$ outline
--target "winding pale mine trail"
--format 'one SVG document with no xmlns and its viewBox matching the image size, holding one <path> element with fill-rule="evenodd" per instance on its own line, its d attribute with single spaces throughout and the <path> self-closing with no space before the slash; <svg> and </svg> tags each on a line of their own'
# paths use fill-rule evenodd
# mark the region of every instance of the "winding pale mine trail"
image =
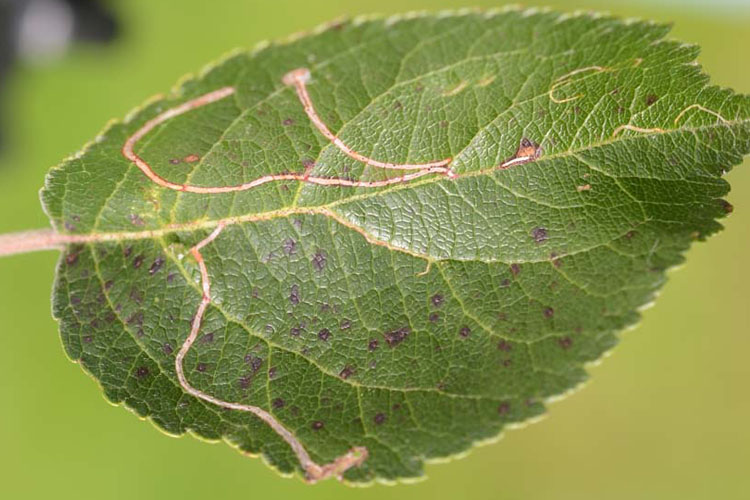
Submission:
<svg viewBox="0 0 750 500">
<path fill-rule="evenodd" d="M 353 159 L 377 168 L 397 170 L 413 170 L 414 172 L 378 181 L 362 181 L 333 177 L 321 177 L 309 175 L 309 171 L 299 174 L 272 174 L 263 176 L 247 183 L 230 186 L 198 186 L 174 183 L 157 174 L 149 164 L 134 151 L 137 143 L 151 131 L 166 121 L 195 109 L 218 101 L 234 94 L 235 88 L 226 87 L 210 92 L 163 112 L 147 122 L 125 141 L 121 151 L 124 157 L 131 161 L 153 182 L 161 187 L 177 191 L 201 194 L 217 194 L 248 190 L 269 182 L 292 180 L 327 186 L 361 187 L 372 188 L 405 182 L 433 173 L 445 175 L 454 179 L 456 175 L 449 167 L 451 158 L 422 164 L 403 164 L 383 162 L 364 156 L 350 148 L 329 130 L 318 115 L 306 89 L 306 84 L 310 77 L 309 70 L 302 68 L 290 72 L 284 76 L 283 81 L 286 85 L 293 86 L 309 118 L 319 131 L 334 145 Z M 208 270 L 201 251 L 221 234 L 227 224 L 221 222 L 207 237 L 190 249 L 190 253 L 197 263 L 201 272 L 202 299 L 192 321 L 190 333 L 182 345 L 175 359 L 175 370 L 181 387 L 189 394 L 220 407 L 250 413 L 261 419 L 289 444 L 304 470 L 308 481 L 313 482 L 333 476 L 340 476 L 347 470 L 363 463 L 368 458 L 368 450 L 364 447 L 355 447 L 327 464 L 319 465 L 311 457 L 300 441 L 270 413 L 260 407 L 225 401 L 197 389 L 190 384 L 184 371 L 184 359 L 199 335 L 204 314 L 211 302 L 210 292 L 211 286 Z"/>
</svg>

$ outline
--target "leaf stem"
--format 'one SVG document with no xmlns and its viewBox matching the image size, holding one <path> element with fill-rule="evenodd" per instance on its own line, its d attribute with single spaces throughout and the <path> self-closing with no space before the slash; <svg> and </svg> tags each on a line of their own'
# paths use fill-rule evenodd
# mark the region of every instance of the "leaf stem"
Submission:
<svg viewBox="0 0 750 500">
<path fill-rule="evenodd" d="M 65 245 L 77 242 L 75 236 L 60 234 L 50 228 L 12 233 L 4 234 L 0 234 L 0 257 L 46 250 L 59 250 L 63 249 Z"/>
</svg>

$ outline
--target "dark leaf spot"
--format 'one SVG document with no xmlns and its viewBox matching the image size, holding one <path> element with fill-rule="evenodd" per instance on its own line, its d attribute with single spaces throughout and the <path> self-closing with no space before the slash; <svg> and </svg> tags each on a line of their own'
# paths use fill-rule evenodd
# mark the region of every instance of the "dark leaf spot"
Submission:
<svg viewBox="0 0 750 500">
<path fill-rule="evenodd" d="M 428 318 L 430 322 L 434 322 L 433 323 L 439 320 L 440 315 L 438 312 L 434 312 L 430 314 Z"/>
<path fill-rule="evenodd" d="M 510 265 L 510 269 L 513 275 L 516 276 L 519 274 L 521 269 L 519 264 L 515 263 L 514 263 Z"/>
<path fill-rule="evenodd" d="M 290 118 L 286 118 L 282 122 L 284 126 L 290 126 L 294 124 L 294 120 Z"/>
<path fill-rule="evenodd" d="M 331 334 L 330 330 L 323 328 L 325 329 L 321 329 L 318 333 L 318 338 L 323 341 L 327 341 L 330 338 Z"/>
<path fill-rule="evenodd" d="M 67 253 L 65 260 L 66 264 L 70 266 L 72 266 L 76 264 L 78 260 L 78 256 L 79 256 L 77 252 L 72 252 L 68 254 Z"/>
<path fill-rule="evenodd" d="M 245 362 L 249 364 L 253 372 L 259 371 L 263 363 L 263 359 L 259 357 L 255 356 L 251 354 L 247 354 L 245 357 Z"/>
<path fill-rule="evenodd" d="M 173 352 L 173 348 L 172 347 L 169 343 L 165 343 L 162 347 L 162 352 L 163 350 L 164 354 L 169 355 Z"/>
<path fill-rule="evenodd" d="M 87 335 L 82 337 L 83 342 L 87 343 L 91 343 L 93 341 L 93 337 L 91 335 Z"/>
<path fill-rule="evenodd" d="M 139 366 L 136 371 L 136 376 L 139 378 L 143 378 L 149 375 L 149 369 L 145 366 Z"/>
<path fill-rule="evenodd" d="M 294 284 L 291 288 L 289 298 L 290 302 L 294 305 L 295 305 L 299 304 L 300 300 L 300 294 L 298 285 Z"/>
<path fill-rule="evenodd" d="M 498 405 L 497 409 L 498 415 L 503 416 L 509 413 L 510 409 L 510 403 L 506 402 L 503 402 Z"/>
<path fill-rule="evenodd" d="M 543 313 L 546 318 L 552 318 L 554 315 L 554 309 L 550 307 L 548 307 L 544 309 Z"/>
<path fill-rule="evenodd" d="M 283 398 L 275 398 L 272 402 L 272 407 L 277 410 L 283 408 L 286 404 Z"/>
<path fill-rule="evenodd" d="M 153 276 L 155 274 L 162 268 L 165 262 L 165 259 L 160 257 L 156 259 L 149 269 L 149 274 Z"/>
<path fill-rule="evenodd" d="M 339 374 L 340 378 L 344 379 L 345 380 L 352 376 L 355 372 L 355 369 L 352 367 L 347 365 L 343 368 Z"/>
<path fill-rule="evenodd" d="M 129 325 L 143 325 L 144 321 L 144 313 L 141 311 L 136 311 L 138 312 L 134 312 L 131 316 L 126 319 L 126 323 Z"/>
<path fill-rule="evenodd" d="M 247 389 L 251 385 L 252 379 L 252 375 L 247 375 L 239 378 L 238 385 L 243 389 Z"/>
<path fill-rule="evenodd" d="M 144 226 L 145 222 L 139 215 L 135 214 L 130 214 L 129 217 L 128 217 L 132 225 L 137 226 Z"/>
<path fill-rule="evenodd" d="M 374 417 L 374 421 L 376 425 L 382 425 L 386 420 L 386 415 L 382 413 L 377 413 Z"/>
<path fill-rule="evenodd" d="M 658 96 L 657 96 L 653 94 L 649 94 L 646 98 L 646 100 L 645 101 L 647 106 L 651 106 L 653 104 L 658 100 Z"/>
<path fill-rule="evenodd" d="M 192 163 L 196 162 L 200 160 L 200 156 L 196 154 L 191 154 L 182 159 L 187 163 Z"/>
<path fill-rule="evenodd" d="M 388 346 L 392 348 L 403 342 L 410 333 L 411 332 L 410 328 L 405 326 L 393 331 L 385 333 L 384 336 Z"/>
<path fill-rule="evenodd" d="M 296 337 L 300 336 L 302 330 L 301 326 L 295 326 L 290 329 L 290 333 L 291 335 Z"/>
<path fill-rule="evenodd" d="M 502 351 L 507 352 L 511 351 L 512 349 L 512 344 L 505 340 L 500 340 L 497 345 L 497 348 Z"/>
<path fill-rule="evenodd" d="M 324 425 L 324 422 L 320 421 L 314 421 L 311 426 L 313 430 L 317 430 L 316 431 L 323 429 Z"/>
<path fill-rule="evenodd" d="M 439 307 L 443 304 L 444 300 L 444 297 L 440 294 L 436 294 L 432 296 L 431 301 L 434 307 Z"/>
<path fill-rule="evenodd" d="M 143 255 L 139 255 L 134 259 L 133 263 L 133 267 L 136 269 L 138 269 L 142 266 L 144 259 Z"/>
<path fill-rule="evenodd" d="M 295 253 L 296 251 L 296 245 L 297 247 L 296 241 L 290 238 L 289 238 L 284 241 L 283 245 L 283 249 L 286 254 L 287 255 L 291 255 Z"/>
<path fill-rule="evenodd" d="M 315 269 L 320 272 L 325 268 L 327 260 L 326 254 L 322 251 L 318 250 L 320 251 L 316 252 L 312 259 L 312 263 Z"/>
<path fill-rule="evenodd" d="M 377 339 L 373 339 L 369 341 L 368 346 L 368 350 L 371 352 L 375 351 L 378 347 L 379 346 L 379 342 Z"/>
<path fill-rule="evenodd" d="M 169 160 L 169 163 L 173 165 L 176 165 L 181 163 L 181 160 L 177 158 L 173 158 Z"/>
<path fill-rule="evenodd" d="M 201 343 L 205 344 L 214 342 L 214 331 L 210 333 L 204 334 L 201 339 Z"/>
<path fill-rule="evenodd" d="M 542 243 L 548 239 L 548 231 L 544 228 L 538 227 L 531 230 L 531 235 L 536 243 Z"/>
<path fill-rule="evenodd" d="M 340 329 L 342 330 L 346 330 L 350 328 L 351 326 L 351 321 L 347 319 L 343 320 L 342 320 L 340 324 Z"/>
<path fill-rule="evenodd" d="M 571 347 L 573 342 L 571 338 L 569 337 L 563 337 L 558 340 L 558 342 L 561 348 L 566 350 L 570 348 Z"/>
<path fill-rule="evenodd" d="M 204 363 L 198 363 L 197 367 L 197 371 L 200 372 L 205 372 L 207 368 L 207 365 Z"/>
<path fill-rule="evenodd" d="M 471 329 L 467 326 L 463 326 L 459 331 L 459 335 L 463 338 L 467 338 L 469 337 L 471 333 Z"/>
</svg>

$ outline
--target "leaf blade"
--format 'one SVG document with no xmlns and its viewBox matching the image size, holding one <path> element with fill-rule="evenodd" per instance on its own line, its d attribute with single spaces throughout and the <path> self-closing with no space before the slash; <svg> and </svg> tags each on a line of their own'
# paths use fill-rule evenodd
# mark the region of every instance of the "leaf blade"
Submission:
<svg viewBox="0 0 750 500">
<path fill-rule="evenodd" d="M 172 363 L 200 301 L 199 270 L 184 255 L 220 222 L 231 225 L 205 250 L 213 292 L 201 336 L 185 362 L 190 381 L 226 401 L 245 401 L 271 411 L 323 463 L 356 446 L 368 446 L 370 458 L 346 476 L 353 481 L 419 476 L 423 460 L 456 454 L 497 434 L 506 424 L 528 420 L 543 411 L 543 400 L 563 393 L 585 380 L 584 366 L 614 345 L 616 332 L 637 321 L 637 308 L 648 302 L 694 237 L 703 238 L 720 228 L 715 220 L 727 210 L 720 198 L 729 188 L 719 175 L 750 149 L 749 99 L 707 85 L 693 61 L 695 48 L 661 41 L 665 27 L 584 16 L 570 18 L 513 11 L 493 16 L 419 17 L 394 23 L 379 21 L 346 24 L 289 44 L 233 56 L 198 79 L 185 82 L 178 96 L 153 103 L 112 128 L 81 156 L 52 171 L 42 198 L 54 224 L 62 231 L 93 237 L 83 246 L 72 246 L 60 263 L 54 305 L 68 353 L 98 378 L 111 401 L 122 402 L 174 434 L 192 430 L 205 437 L 226 439 L 247 451 L 261 453 L 282 472 L 294 471 L 298 462 L 282 440 L 252 416 L 230 414 L 182 394 Z M 393 161 L 424 161 L 451 156 L 459 178 L 427 177 L 394 187 L 349 189 L 301 183 L 263 186 L 247 192 L 209 196 L 158 189 L 118 152 L 130 133 L 173 105 L 231 83 L 237 88 L 236 96 L 173 119 L 145 138 L 138 152 L 169 180 L 200 185 L 237 184 L 313 161 L 315 174 L 381 180 L 387 172 L 357 165 L 312 128 L 293 93 L 280 78 L 296 65 L 308 65 L 311 53 L 318 61 L 309 90 L 321 116 L 345 142 L 367 155 Z M 506 170 L 495 169 L 528 137 L 542 145 L 542 157 Z M 497 58 L 512 66 L 503 73 Z"/>
</svg>

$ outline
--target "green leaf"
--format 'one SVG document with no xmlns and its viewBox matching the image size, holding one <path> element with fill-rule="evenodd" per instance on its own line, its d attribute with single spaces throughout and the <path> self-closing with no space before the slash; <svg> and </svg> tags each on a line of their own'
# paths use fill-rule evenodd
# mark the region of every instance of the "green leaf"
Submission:
<svg viewBox="0 0 750 500">
<path fill-rule="evenodd" d="M 652 301 L 669 267 L 679 264 L 691 242 L 716 232 L 730 205 L 721 199 L 730 189 L 721 175 L 750 151 L 750 99 L 710 85 L 695 63 L 697 47 L 666 40 L 667 26 L 597 16 L 511 10 L 355 20 L 328 26 L 310 35 L 232 55 L 108 128 L 82 152 L 51 171 L 41 196 L 53 225 L 72 240 L 59 264 L 53 306 L 67 354 L 100 382 L 108 400 L 126 405 L 170 434 L 192 433 L 262 456 L 282 473 L 299 471 L 314 479 L 326 476 L 299 461 L 306 452 L 316 464 L 328 463 L 358 447 L 366 449 L 325 470 L 357 483 L 421 476 L 424 462 L 454 456 L 544 412 L 544 403 L 579 386 L 586 378 L 584 367 L 616 344 L 618 332 L 638 322 L 638 309 Z M 346 147 L 379 161 L 403 164 L 447 161 L 430 171 L 381 169 L 346 154 Z M 292 84 L 308 92 L 314 111 L 345 146 L 337 147 L 313 124 Z M 231 192 L 194 193 L 192 187 L 222 188 L 259 180 L 270 182 Z M 225 408 L 229 402 L 267 412 L 277 429 L 245 409 Z M 309 81 L 283 79 L 297 68 L 309 68 Z M 176 357 L 183 348 L 185 384 L 178 379 Z M 272 180 L 282 172 L 308 180 Z M 133 161 L 135 153 L 148 165 L 140 169 Z M 206 94 L 213 102 L 193 101 Z"/>
</svg>

